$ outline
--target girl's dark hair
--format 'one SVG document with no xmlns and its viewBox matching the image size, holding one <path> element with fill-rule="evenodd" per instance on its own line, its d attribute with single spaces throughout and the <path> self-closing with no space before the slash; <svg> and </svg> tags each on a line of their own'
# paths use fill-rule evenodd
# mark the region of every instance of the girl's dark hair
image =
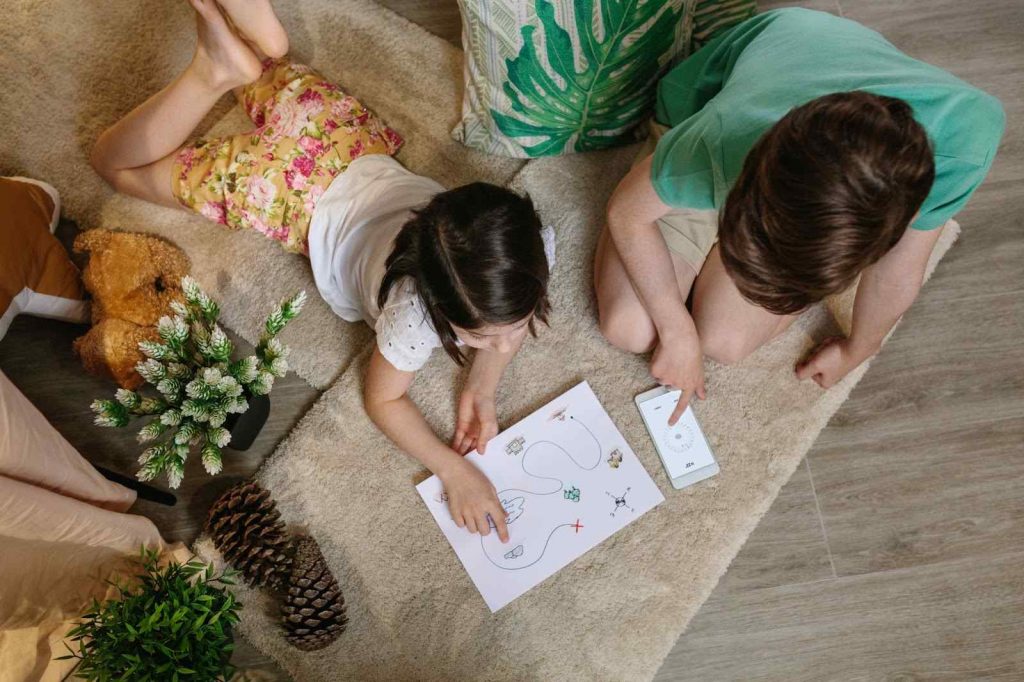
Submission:
<svg viewBox="0 0 1024 682">
<path fill-rule="evenodd" d="M 392 287 L 405 277 L 411 278 L 445 350 L 458 365 L 464 364 L 465 357 L 458 347 L 453 325 L 468 330 L 513 323 L 532 315 L 528 327 L 535 336 L 534 318 L 546 323 L 550 307 L 547 296 L 549 268 L 541 235 L 541 223 L 530 199 L 495 185 L 477 182 L 438 194 L 402 227 L 386 263 L 386 271 L 377 296 L 378 306 L 383 309 Z"/>
<path fill-rule="evenodd" d="M 930 191 L 934 178 L 934 155 L 925 129 L 914 119 L 912 109 L 904 100 L 857 91 L 825 95 L 792 110 L 769 130 L 752 148 L 719 216 L 719 247 L 724 266 L 744 298 L 776 314 L 797 313 L 816 301 L 848 288 L 863 269 L 877 261 L 899 241 Z"/>
</svg>

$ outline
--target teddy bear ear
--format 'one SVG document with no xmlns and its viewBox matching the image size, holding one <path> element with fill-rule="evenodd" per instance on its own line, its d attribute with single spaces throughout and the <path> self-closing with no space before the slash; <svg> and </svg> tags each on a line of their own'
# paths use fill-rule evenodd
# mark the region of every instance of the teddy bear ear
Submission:
<svg viewBox="0 0 1024 682">
<path fill-rule="evenodd" d="M 91 229 L 79 234 L 74 241 L 73 248 L 76 253 L 85 253 L 106 247 L 110 240 L 113 234 L 111 231 L 103 229 Z"/>
</svg>

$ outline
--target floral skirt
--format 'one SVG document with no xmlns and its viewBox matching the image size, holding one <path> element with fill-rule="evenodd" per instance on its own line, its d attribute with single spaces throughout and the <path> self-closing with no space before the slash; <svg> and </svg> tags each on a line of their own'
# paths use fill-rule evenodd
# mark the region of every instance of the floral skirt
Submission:
<svg viewBox="0 0 1024 682">
<path fill-rule="evenodd" d="M 355 159 L 366 154 L 396 154 L 403 139 L 357 101 L 308 67 L 283 60 L 265 60 L 262 77 L 243 88 L 243 106 L 256 128 L 247 134 L 197 141 L 178 152 L 172 172 L 172 190 L 181 205 L 232 229 L 252 228 L 281 243 L 285 250 L 308 254 L 308 231 L 314 208 L 330 182 Z"/>
</svg>

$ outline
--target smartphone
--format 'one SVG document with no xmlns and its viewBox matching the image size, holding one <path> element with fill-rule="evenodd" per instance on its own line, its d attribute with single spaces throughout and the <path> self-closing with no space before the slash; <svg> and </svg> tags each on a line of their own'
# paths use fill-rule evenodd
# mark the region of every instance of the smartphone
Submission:
<svg viewBox="0 0 1024 682">
<path fill-rule="evenodd" d="M 689 405 L 674 426 L 667 424 L 681 394 L 680 390 L 660 386 L 635 396 L 636 404 L 673 487 L 680 489 L 704 480 L 719 473 L 719 467 L 692 409 Z"/>
</svg>

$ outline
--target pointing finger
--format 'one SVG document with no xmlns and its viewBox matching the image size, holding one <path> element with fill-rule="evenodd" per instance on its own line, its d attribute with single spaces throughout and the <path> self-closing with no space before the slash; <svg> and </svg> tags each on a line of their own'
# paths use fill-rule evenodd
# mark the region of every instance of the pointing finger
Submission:
<svg viewBox="0 0 1024 682">
<path fill-rule="evenodd" d="M 498 504 L 491 517 L 494 522 L 499 538 L 503 544 L 509 541 L 509 537 L 505 513 L 504 509 Z"/>
<path fill-rule="evenodd" d="M 685 411 L 689 403 L 692 392 L 689 390 L 684 390 L 681 394 L 680 398 L 668 422 L 670 426 L 674 426 Z"/>
</svg>

